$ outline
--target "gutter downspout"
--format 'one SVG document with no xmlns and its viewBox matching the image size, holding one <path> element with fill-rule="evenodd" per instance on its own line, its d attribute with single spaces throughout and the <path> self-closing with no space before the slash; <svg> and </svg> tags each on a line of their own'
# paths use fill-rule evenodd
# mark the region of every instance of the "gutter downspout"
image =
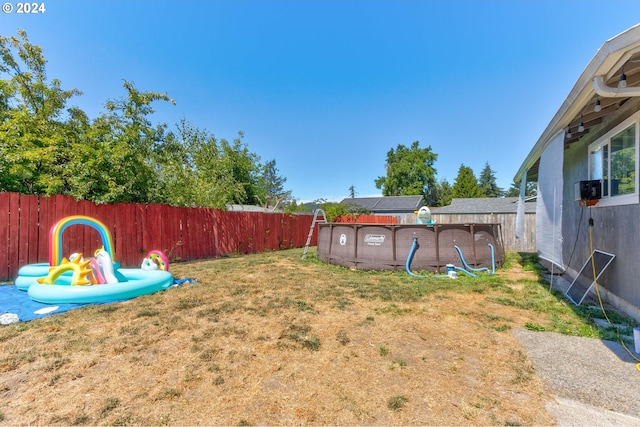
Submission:
<svg viewBox="0 0 640 427">
<path fill-rule="evenodd" d="M 593 78 L 593 86 L 596 93 L 600 96 L 608 98 L 636 97 L 640 96 L 640 87 L 630 87 L 622 88 L 607 86 L 604 82 L 604 76 L 598 75 Z"/>
</svg>

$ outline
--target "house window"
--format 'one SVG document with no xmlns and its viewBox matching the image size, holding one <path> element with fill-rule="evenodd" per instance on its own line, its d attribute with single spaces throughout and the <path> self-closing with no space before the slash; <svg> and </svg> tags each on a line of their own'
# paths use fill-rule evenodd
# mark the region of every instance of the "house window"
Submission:
<svg viewBox="0 0 640 427">
<path fill-rule="evenodd" d="M 639 114 L 635 114 L 598 140 L 589 146 L 589 161 L 590 179 L 598 179 L 602 181 L 602 198 L 597 205 L 604 206 L 638 203 L 638 142 Z"/>
</svg>

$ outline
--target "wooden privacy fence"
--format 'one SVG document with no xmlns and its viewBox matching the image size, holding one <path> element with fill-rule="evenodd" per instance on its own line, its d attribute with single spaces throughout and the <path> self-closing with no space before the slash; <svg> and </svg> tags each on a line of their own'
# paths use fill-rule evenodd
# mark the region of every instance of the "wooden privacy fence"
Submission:
<svg viewBox="0 0 640 427">
<path fill-rule="evenodd" d="M 155 204 L 97 204 L 85 201 L 77 201 L 71 197 L 58 195 L 49 197 L 20 195 L 16 193 L 0 193 L 0 280 L 11 280 L 15 278 L 20 267 L 29 264 L 48 261 L 49 247 L 49 233 L 52 226 L 63 218 L 74 215 L 84 215 L 102 222 L 111 234 L 115 250 L 115 259 L 124 267 L 134 267 L 140 265 L 144 256 L 151 250 L 163 250 L 171 260 L 191 260 L 212 258 L 233 253 L 251 253 L 305 246 L 313 216 L 278 213 L 242 212 L 230 212 L 207 208 L 186 208 Z M 90 227 L 73 225 L 64 231 L 62 254 L 68 257 L 72 252 L 81 252 L 86 256 L 92 256 L 95 250 L 103 246 L 99 232 Z M 317 229 L 313 235 L 311 245 L 317 245 Z"/>
</svg>

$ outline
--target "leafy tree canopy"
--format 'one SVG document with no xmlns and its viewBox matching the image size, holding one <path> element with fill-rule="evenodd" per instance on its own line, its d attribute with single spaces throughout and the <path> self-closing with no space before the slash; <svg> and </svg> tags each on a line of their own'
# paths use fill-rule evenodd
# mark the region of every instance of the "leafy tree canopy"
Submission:
<svg viewBox="0 0 640 427">
<path fill-rule="evenodd" d="M 433 153 L 431 147 L 420 148 L 419 141 L 414 141 L 410 147 L 399 144 L 394 151 L 393 148 L 388 151 L 386 164 L 387 172 L 386 176 L 378 177 L 375 181 L 376 188 L 381 189 L 384 196 L 427 195 L 430 187 L 436 184 L 434 164 L 437 158 L 437 154 Z"/>
<path fill-rule="evenodd" d="M 430 189 L 426 198 L 426 202 L 427 206 L 447 206 L 451 204 L 453 191 L 452 187 L 446 179 L 443 179 L 438 182 L 432 187 Z"/>
<path fill-rule="evenodd" d="M 159 102 L 176 103 L 165 93 L 138 90 L 132 81 L 123 81 L 125 96 L 105 102 L 105 112 L 93 120 L 77 107 L 66 107 L 69 99 L 82 93 L 76 89 L 63 89 L 60 80 L 47 80 L 45 59 L 41 48 L 30 43 L 25 31 L 18 31 L 18 36 L 0 37 L 0 191 L 11 191 L 26 194 L 65 194 L 99 203 L 112 202 L 155 202 L 183 206 L 203 206 L 223 208 L 229 203 L 275 205 L 290 198 L 290 192 L 283 189 L 286 179 L 279 175 L 274 159 L 262 165 L 259 157 L 250 151 L 240 131 L 237 138 L 230 142 L 193 126 L 184 120 L 172 130 L 164 123 L 157 124 L 152 121 L 153 104 Z"/>
<path fill-rule="evenodd" d="M 54 193 L 66 190 L 65 169 L 70 153 L 70 144 L 67 137 L 71 129 L 65 118 L 78 113 L 65 109 L 68 100 L 81 93 L 77 89 L 63 90 L 59 80 L 48 81 L 46 73 L 46 61 L 40 48 L 31 44 L 25 31 L 20 30 L 17 37 L 0 37 L 0 190 L 20 192 L 26 194 Z"/>
</svg>

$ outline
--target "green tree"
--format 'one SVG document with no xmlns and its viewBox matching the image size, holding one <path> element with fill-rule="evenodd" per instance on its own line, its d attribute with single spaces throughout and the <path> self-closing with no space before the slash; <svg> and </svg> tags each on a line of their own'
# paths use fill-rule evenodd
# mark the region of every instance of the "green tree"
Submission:
<svg viewBox="0 0 640 427">
<path fill-rule="evenodd" d="M 486 197 L 502 197 L 504 193 L 503 189 L 497 186 L 496 180 L 495 173 L 491 168 L 487 162 L 480 175 L 478 182 L 482 190 Z"/>
<path fill-rule="evenodd" d="M 312 211 L 303 203 L 299 203 L 294 199 L 291 200 L 286 202 L 285 201 L 284 212 L 291 213 L 305 212 L 306 213 Z"/>
<path fill-rule="evenodd" d="M 233 142 L 222 139 L 218 141 L 214 135 L 188 125 L 182 136 L 184 142 L 187 146 L 187 160 L 188 164 L 185 168 L 189 172 L 192 179 L 193 195 L 193 204 L 197 206 L 212 207 L 223 209 L 229 204 L 259 204 L 260 185 L 259 178 L 261 167 L 258 155 L 249 151 L 248 146 L 242 141 L 243 135 L 241 131 Z"/>
<path fill-rule="evenodd" d="M 475 176 L 472 169 L 466 166 L 461 165 L 452 189 L 452 198 L 479 198 L 486 197 Z"/>
<path fill-rule="evenodd" d="M 28 194 L 50 194 L 63 193 L 69 189 L 66 181 L 67 167 L 72 150 L 71 145 L 76 138 L 67 122 L 71 115 L 79 114 L 78 108 L 71 112 L 66 109 L 67 100 L 82 93 L 76 89 L 62 90 L 60 81 L 56 79 L 48 81 L 46 71 L 46 61 L 40 47 L 31 44 L 25 31 L 19 29 L 17 37 L 0 37 L 0 191 L 12 191 Z"/>
<path fill-rule="evenodd" d="M 222 139 L 218 140 L 214 135 L 187 122 L 183 119 L 175 131 L 169 132 L 166 137 L 158 170 L 159 180 L 167 195 L 165 203 L 186 206 L 199 206 L 225 209 L 228 204 L 257 204 L 272 206 L 290 197 L 290 192 L 283 189 L 286 179 L 278 174 L 275 159 L 261 165 L 259 156 L 250 151 L 247 144 L 242 141 L 243 133 L 239 132 L 238 137 L 232 142 Z"/>
<path fill-rule="evenodd" d="M 263 207 L 274 209 L 291 198 L 291 190 L 284 190 L 284 184 L 287 179 L 280 175 L 276 166 L 276 160 L 272 159 L 261 166 L 261 173 L 259 176 L 259 191 L 260 195 L 255 196 L 262 202 Z"/>
<path fill-rule="evenodd" d="M 160 186 L 163 190 L 161 202 L 176 206 L 196 206 L 197 192 L 201 190 L 197 186 L 197 173 L 195 159 L 195 151 L 207 138 L 206 133 L 193 126 L 183 118 L 176 126 L 175 131 L 168 132 L 165 141 L 165 148 L 159 156 L 159 162 L 160 166 L 157 171 L 157 178 Z"/>
<path fill-rule="evenodd" d="M 451 192 L 453 191 L 451 186 L 446 179 L 442 179 L 433 186 L 430 189 L 426 198 L 426 202 L 427 206 L 447 206 L 450 204 L 453 197 Z"/>
<path fill-rule="evenodd" d="M 176 103 L 165 93 L 138 90 L 131 81 L 124 80 L 125 97 L 105 102 L 105 112 L 93 120 L 77 107 L 66 108 L 69 99 L 81 93 L 77 89 L 63 90 L 59 80 L 47 81 L 46 64 L 41 48 L 30 43 L 24 31 L 18 31 L 18 37 L 0 37 L 0 191 L 14 191 L 27 194 L 68 194 L 76 198 L 101 202 L 156 202 L 188 206 L 203 206 L 224 208 L 228 203 L 257 204 L 262 200 L 268 205 L 275 205 L 291 196 L 282 188 L 286 179 L 279 175 L 274 160 L 262 165 L 258 156 L 250 151 L 242 139 L 242 132 L 231 142 L 216 139 L 214 135 L 191 125 L 184 120 L 171 132 L 166 124 L 152 123 L 153 104 L 157 102 Z"/>
<path fill-rule="evenodd" d="M 261 166 L 259 156 L 249 150 L 248 145 L 242 141 L 244 134 L 240 131 L 237 138 L 230 143 L 223 139 L 220 140 L 221 155 L 220 162 L 222 170 L 230 174 L 233 185 L 239 189 L 233 196 L 230 201 L 234 203 L 245 204 L 259 204 L 260 202 L 257 197 L 259 190 L 259 177 Z"/>
<path fill-rule="evenodd" d="M 414 141 L 409 149 L 400 143 L 396 149 L 390 149 L 387 154 L 387 160 L 386 164 L 387 172 L 386 176 L 382 177 L 378 177 L 375 181 L 376 188 L 381 189 L 384 196 L 419 195 L 427 196 L 430 187 L 436 185 L 436 171 L 433 166 L 437 158 L 437 154 L 433 153 L 430 146 L 423 149 L 419 147 L 419 141 Z"/>
<path fill-rule="evenodd" d="M 519 197 L 520 193 L 520 180 L 514 179 L 511 184 L 510 188 L 508 190 L 505 194 L 506 197 Z M 537 195 L 537 186 L 536 182 L 526 182 L 525 195 L 526 197 L 533 196 Z"/>
<path fill-rule="evenodd" d="M 74 196 L 100 202 L 155 202 L 164 201 L 163 191 L 157 178 L 162 153 L 166 150 L 165 139 L 166 124 L 153 125 L 148 117 L 155 112 L 150 104 L 157 101 L 175 102 L 165 94 L 154 92 L 142 92 L 136 89 L 132 82 L 124 81 L 123 85 L 127 93 L 126 97 L 106 102 L 106 111 L 92 123 L 91 128 L 85 136 L 86 147 L 77 152 L 72 161 Z"/>
<path fill-rule="evenodd" d="M 238 155 L 231 155 L 232 145 L 223 139 L 219 142 L 213 135 L 208 135 L 194 150 L 195 167 L 194 173 L 196 193 L 195 204 L 199 206 L 214 207 L 224 209 L 229 203 L 242 203 L 246 197 L 246 193 L 243 182 L 237 180 L 234 168 L 243 169 L 244 164 L 234 165 L 234 159 Z"/>
</svg>

